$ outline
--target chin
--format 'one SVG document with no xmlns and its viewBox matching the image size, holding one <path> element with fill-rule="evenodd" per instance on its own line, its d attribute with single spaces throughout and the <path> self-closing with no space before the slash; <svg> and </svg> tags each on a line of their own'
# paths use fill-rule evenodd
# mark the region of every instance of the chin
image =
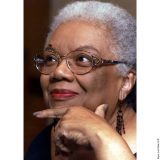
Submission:
<svg viewBox="0 0 160 160">
<path fill-rule="evenodd" d="M 69 100 L 65 101 L 50 101 L 49 103 L 49 107 L 52 108 L 57 108 L 63 106 L 69 107 L 72 106 L 82 106 L 83 104 L 73 100 Z"/>
<path fill-rule="evenodd" d="M 75 106 L 82 106 L 84 105 L 84 101 L 82 97 L 78 96 L 68 97 L 60 97 L 56 96 L 58 97 L 49 96 L 48 100 L 49 104 L 49 107 L 52 108 L 56 108 L 62 106 L 68 106 L 66 107 Z"/>
</svg>

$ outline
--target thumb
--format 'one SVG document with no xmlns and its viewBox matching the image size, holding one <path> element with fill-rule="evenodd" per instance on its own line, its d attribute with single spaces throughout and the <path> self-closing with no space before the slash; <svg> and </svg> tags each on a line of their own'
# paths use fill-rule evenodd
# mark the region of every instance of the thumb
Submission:
<svg viewBox="0 0 160 160">
<path fill-rule="evenodd" d="M 96 108 L 95 113 L 97 115 L 98 115 L 103 118 L 105 117 L 106 109 L 107 111 L 108 105 L 107 104 L 104 104 L 100 105 Z"/>
</svg>

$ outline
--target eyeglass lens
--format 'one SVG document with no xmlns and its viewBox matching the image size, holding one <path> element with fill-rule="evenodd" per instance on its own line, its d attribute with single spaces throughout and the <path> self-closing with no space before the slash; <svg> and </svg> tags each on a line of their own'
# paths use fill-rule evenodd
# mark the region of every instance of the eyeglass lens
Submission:
<svg viewBox="0 0 160 160">
<path fill-rule="evenodd" d="M 84 74 L 90 71 L 91 70 L 93 65 L 92 62 L 93 61 L 91 56 L 85 53 L 79 51 L 75 51 L 68 54 L 65 58 L 66 58 L 66 62 L 68 67 L 73 73 L 78 74 Z M 56 68 L 60 63 L 62 59 L 63 58 L 58 57 L 57 54 L 52 53 L 52 54 L 45 56 L 37 56 L 36 59 L 36 66 L 39 71 L 44 74 L 49 74 L 55 70 Z"/>
</svg>

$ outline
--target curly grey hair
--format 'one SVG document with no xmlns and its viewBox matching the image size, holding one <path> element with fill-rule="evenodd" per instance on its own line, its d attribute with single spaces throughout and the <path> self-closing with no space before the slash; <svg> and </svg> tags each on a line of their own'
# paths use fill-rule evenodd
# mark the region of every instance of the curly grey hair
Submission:
<svg viewBox="0 0 160 160">
<path fill-rule="evenodd" d="M 118 55 L 119 59 L 127 62 L 128 64 L 129 65 L 121 64 L 117 65 L 118 68 L 121 74 L 124 75 L 132 68 L 136 69 L 136 22 L 134 18 L 125 10 L 121 8 L 110 3 L 107 3 L 95 1 L 82 1 L 84 2 L 78 1 L 69 4 L 58 12 L 60 13 L 54 18 L 52 23 L 50 27 L 50 32 L 46 40 L 46 44 L 48 44 L 49 38 L 50 40 L 51 35 L 56 29 L 59 25 L 68 21 L 79 20 L 90 22 L 92 22 L 105 26 L 105 28 L 111 28 L 111 32 L 113 45 L 111 47 L 111 52 Z"/>
</svg>

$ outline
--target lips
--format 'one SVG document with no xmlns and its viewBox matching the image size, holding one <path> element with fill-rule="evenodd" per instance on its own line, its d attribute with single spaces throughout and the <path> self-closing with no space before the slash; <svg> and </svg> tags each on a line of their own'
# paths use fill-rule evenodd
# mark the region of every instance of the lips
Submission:
<svg viewBox="0 0 160 160">
<path fill-rule="evenodd" d="M 51 91 L 51 95 L 54 100 L 63 101 L 63 100 L 67 100 L 73 98 L 78 95 L 78 93 L 70 90 L 64 89 L 54 89 Z"/>
</svg>

